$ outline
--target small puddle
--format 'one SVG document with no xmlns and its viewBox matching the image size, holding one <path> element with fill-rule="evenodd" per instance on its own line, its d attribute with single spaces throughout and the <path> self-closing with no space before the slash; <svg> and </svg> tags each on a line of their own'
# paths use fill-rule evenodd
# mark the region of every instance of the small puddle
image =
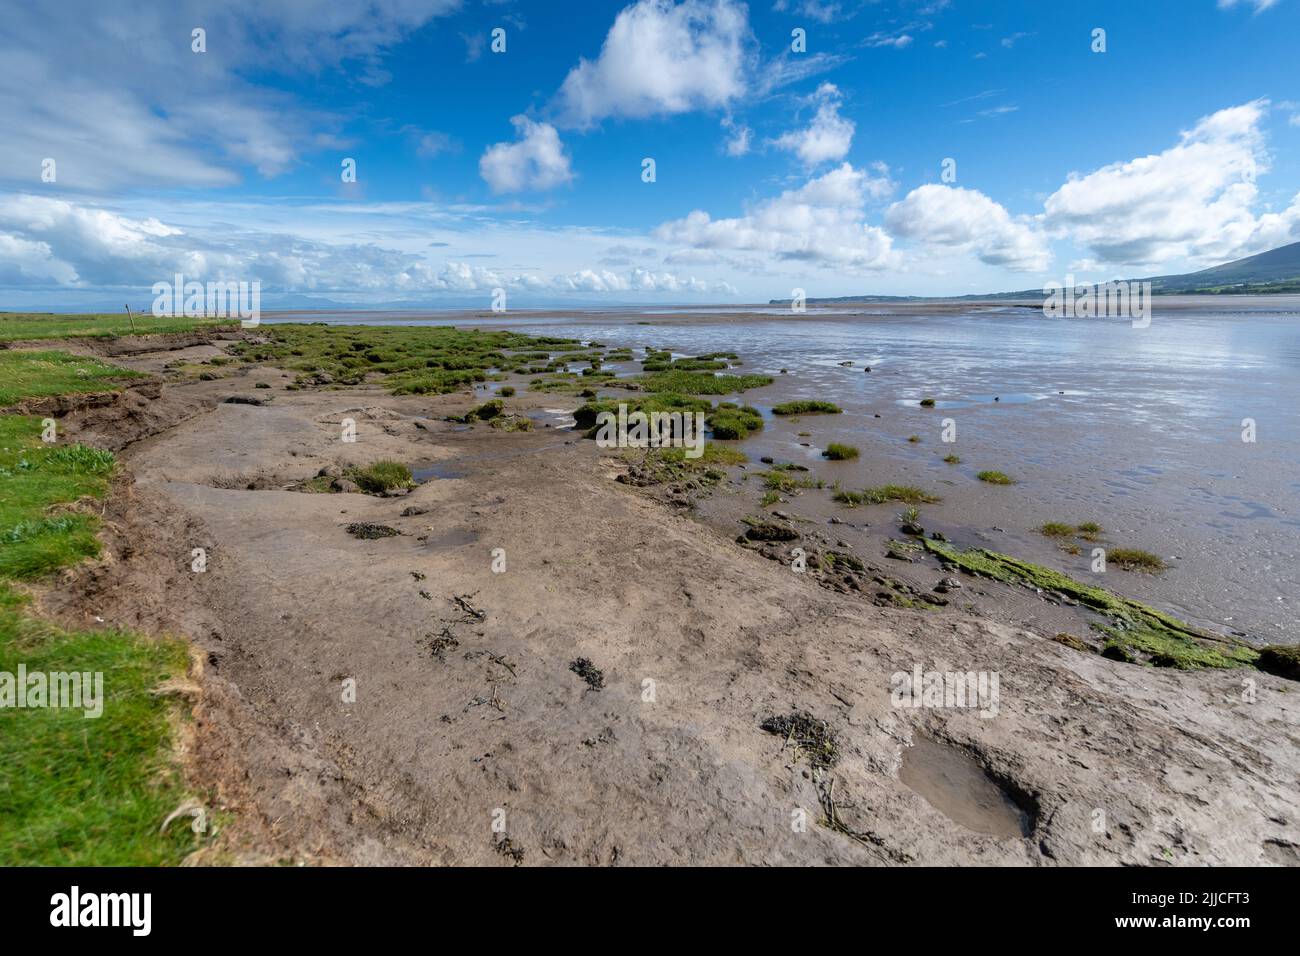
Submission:
<svg viewBox="0 0 1300 956">
<path fill-rule="evenodd" d="M 420 483 L 433 479 L 454 479 L 464 477 L 465 472 L 455 469 L 450 462 L 442 462 L 418 469 L 414 469 L 412 473 L 415 480 Z"/>
<path fill-rule="evenodd" d="M 951 819 L 970 830 L 1002 838 L 1028 836 L 1031 832 L 1030 820 L 1025 813 L 976 761 L 958 749 L 918 734 L 914 735 L 914 745 L 904 750 L 899 776 L 902 782 Z"/>
<path fill-rule="evenodd" d="M 449 550 L 473 544 L 479 540 L 479 533 L 463 529 L 457 529 L 437 535 L 430 535 L 423 543 L 427 550 Z"/>
</svg>

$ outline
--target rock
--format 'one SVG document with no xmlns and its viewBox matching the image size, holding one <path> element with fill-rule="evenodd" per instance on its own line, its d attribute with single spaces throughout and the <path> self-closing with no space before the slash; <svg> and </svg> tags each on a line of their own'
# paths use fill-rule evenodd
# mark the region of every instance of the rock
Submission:
<svg viewBox="0 0 1300 956">
<path fill-rule="evenodd" d="M 745 537 L 754 541 L 786 541 L 798 539 L 799 535 L 795 529 L 770 523 L 759 523 L 746 528 Z"/>
<path fill-rule="evenodd" d="M 1072 648 L 1081 652 L 1089 653 L 1093 653 L 1093 648 L 1080 638 L 1074 635 L 1066 633 L 1058 633 L 1051 639 L 1056 642 Z"/>
<path fill-rule="evenodd" d="M 348 479 L 339 477 L 333 480 L 330 485 L 331 491 L 342 493 L 360 493 L 361 489 L 356 483 Z"/>
<path fill-rule="evenodd" d="M 910 536 L 921 537 L 925 536 L 925 531 L 923 527 L 913 522 L 904 522 L 900 527 L 901 532 Z"/>
<path fill-rule="evenodd" d="M 335 465 L 328 465 L 321 468 L 317 473 L 317 477 L 324 477 L 335 478 L 342 477 L 342 469 Z"/>
<path fill-rule="evenodd" d="M 229 404 L 241 404 L 255 406 L 264 406 L 271 400 L 270 396 L 263 397 L 259 396 L 233 395 L 224 399 L 224 403 Z"/>
<path fill-rule="evenodd" d="M 760 462 L 766 464 L 774 464 L 774 459 L 770 456 L 763 456 L 760 458 Z"/>
<path fill-rule="evenodd" d="M 937 593 L 946 593 L 953 590 L 957 590 L 962 588 L 961 583 L 950 577 L 945 577 L 938 582 L 933 589 Z"/>
<path fill-rule="evenodd" d="M 1272 645 L 1262 649 L 1256 665 L 1260 670 L 1294 681 L 1300 681 L 1300 646 Z"/>
<path fill-rule="evenodd" d="M 428 507 L 412 505 L 407 507 L 400 512 L 400 517 L 409 517 L 427 514 L 430 510 Z"/>
</svg>

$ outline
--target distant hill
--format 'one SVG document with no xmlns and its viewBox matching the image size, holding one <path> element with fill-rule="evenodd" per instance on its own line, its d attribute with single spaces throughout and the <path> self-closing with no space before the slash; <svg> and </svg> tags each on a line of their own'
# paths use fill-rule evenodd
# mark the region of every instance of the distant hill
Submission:
<svg viewBox="0 0 1300 956">
<path fill-rule="evenodd" d="M 1160 294 L 1217 294 L 1228 293 L 1241 294 L 1300 293 L 1300 241 L 1269 251 L 1189 274 L 1170 276 L 1150 277 L 1152 292 Z"/>
<path fill-rule="evenodd" d="M 1153 294 L 1163 295 L 1216 294 L 1300 294 L 1300 241 L 1262 253 L 1188 274 L 1150 277 L 1130 281 L 1151 281 Z M 877 302 L 900 302 L 958 298 L 976 300 L 1037 299 L 1042 297 L 1042 288 L 1028 290 L 953 297 L 935 297 L 862 295 L 809 299 L 808 303 Z M 769 304 L 780 305 L 789 304 L 790 299 L 773 299 Z"/>
</svg>

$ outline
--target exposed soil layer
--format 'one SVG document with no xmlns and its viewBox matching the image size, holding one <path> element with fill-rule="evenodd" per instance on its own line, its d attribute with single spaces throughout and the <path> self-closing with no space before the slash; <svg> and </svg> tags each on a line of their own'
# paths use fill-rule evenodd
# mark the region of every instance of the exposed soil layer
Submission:
<svg viewBox="0 0 1300 956">
<path fill-rule="evenodd" d="M 71 620 L 186 633 L 204 661 L 190 769 L 195 790 L 234 813 L 212 858 L 374 864 L 895 864 L 1300 863 L 1299 712 L 1296 684 L 1255 670 L 1184 672 L 1131 665 L 1076 650 L 1002 612 L 1003 587 L 938 608 L 875 602 L 876 590 L 830 589 L 616 478 L 627 463 L 558 427 L 515 433 L 442 421 L 474 405 L 475 395 L 393 397 L 377 389 L 286 391 L 279 370 L 243 367 L 230 379 L 173 381 L 101 406 L 66 410 L 63 425 L 74 437 L 117 450 L 127 471 L 107 505 L 104 559 L 69 572 L 40 596 L 45 610 Z M 959 750 L 1017 803 L 1030 833 L 991 836 L 962 826 L 898 778 L 903 752 L 919 735 Z M 909 708 L 891 702 L 891 675 L 923 670 L 997 672 L 1001 691 L 996 717 L 971 708 Z M 422 464 L 430 480 L 393 497 L 297 491 L 321 472 L 382 459 Z M 833 762 L 762 728 L 775 715 L 807 714 L 835 745 Z M 508 404 L 523 414 L 567 400 L 523 394 Z M 271 385 L 265 405 L 226 402 L 260 382 Z M 121 363 L 153 372 L 170 359 L 139 351 Z M 370 539 L 348 533 L 349 525 L 389 526 L 400 534 Z M 344 418 L 356 421 L 356 442 L 342 441 Z"/>
</svg>

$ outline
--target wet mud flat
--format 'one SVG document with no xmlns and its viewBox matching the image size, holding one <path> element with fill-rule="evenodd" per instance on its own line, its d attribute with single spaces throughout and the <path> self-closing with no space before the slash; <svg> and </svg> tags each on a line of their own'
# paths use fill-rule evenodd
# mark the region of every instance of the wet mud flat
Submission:
<svg viewBox="0 0 1300 956">
<path fill-rule="evenodd" d="M 993 863 L 1295 863 L 1299 844 L 1294 684 L 1257 673 L 1255 700 L 1244 702 L 1239 672 L 1154 670 L 1072 650 L 999 609 L 1000 594 L 933 612 L 826 589 L 626 481 L 628 461 L 556 428 L 514 433 L 453 424 L 480 396 L 395 396 L 375 387 L 288 390 L 281 370 L 255 364 L 224 380 L 166 382 L 137 414 L 116 420 L 103 409 L 67 413 L 68 430 L 92 441 L 140 425 L 118 448 L 128 476 L 111 500 L 105 558 L 42 596 L 52 614 L 186 634 L 204 663 L 189 770 L 194 788 L 233 819 L 209 860 L 492 865 Z M 928 669 L 999 672 L 1002 699 L 992 720 L 971 709 L 901 709 L 890 702 L 891 676 L 920 664 Z M 384 459 L 440 468 L 401 495 L 301 492 L 320 471 Z M 762 728 L 770 716 L 804 712 L 835 736 L 833 763 Z M 524 414 L 571 400 L 523 393 L 512 403 Z M 260 405 L 225 401 L 261 384 L 270 397 Z M 347 533 L 349 524 L 384 526 L 397 533 L 373 538 Z M 210 555 L 203 575 L 188 569 L 194 546 Z M 358 442 L 339 441 L 342 419 L 356 421 Z M 1098 807 L 1111 823 L 1103 834 L 1092 827 Z"/>
</svg>

